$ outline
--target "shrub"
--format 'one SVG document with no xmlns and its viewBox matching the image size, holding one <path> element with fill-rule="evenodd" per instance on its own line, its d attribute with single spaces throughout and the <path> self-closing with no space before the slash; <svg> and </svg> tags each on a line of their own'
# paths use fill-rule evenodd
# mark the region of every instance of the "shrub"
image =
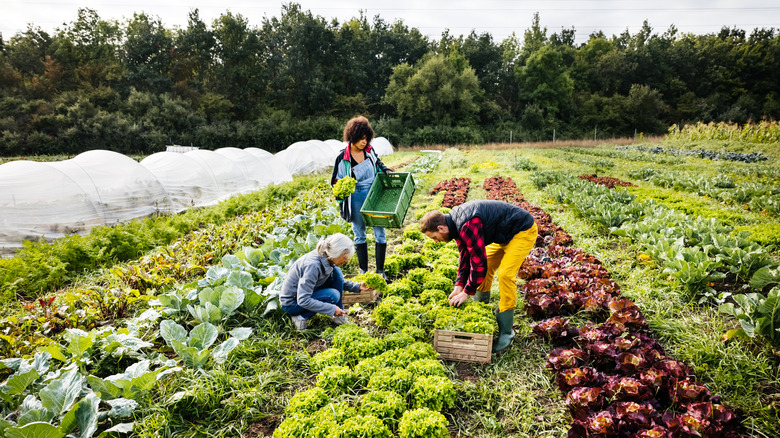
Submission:
<svg viewBox="0 0 780 438">
<path fill-rule="evenodd" d="M 447 438 L 450 436 L 447 428 L 448 423 L 445 417 L 440 413 L 423 408 L 405 411 L 399 424 L 399 438 Z"/>
</svg>

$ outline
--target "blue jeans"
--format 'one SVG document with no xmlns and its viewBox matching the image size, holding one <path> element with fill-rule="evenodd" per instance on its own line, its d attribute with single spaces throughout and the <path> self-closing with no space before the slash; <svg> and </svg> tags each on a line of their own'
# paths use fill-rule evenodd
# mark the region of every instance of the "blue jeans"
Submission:
<svg viewBox="0 0 780 438">
<path fill-rule="evenodd" d="M 359 244 L 366 243 L 366 226 L 360 213 L 360 211 L 365 201 L 369 191 L 369 189 L 357 190 L 351 195 L 352 221 L 352 228 L 355 235 L 355 244 Z M 375 239 L 377 243 L 386 243 L 386 235 L 384 227 L 372 227 L 374 232 Z"/>
<path fill-rule="evenodd" d="M 322 288 L 315 290 L 312 294 L 313 299 L 330 304 L 334 304 L 343 309 L 342 299 L 344 279 L 340 268 L 335 267 L 331 276 L 323 285 Z M 300 315 L 307 319 L 309 319 L 317 313 L 299 306 L 297 302 L 288 306 L 282 306 L 282 310 L 286 313 L 292 316 Z"/>
</svg>

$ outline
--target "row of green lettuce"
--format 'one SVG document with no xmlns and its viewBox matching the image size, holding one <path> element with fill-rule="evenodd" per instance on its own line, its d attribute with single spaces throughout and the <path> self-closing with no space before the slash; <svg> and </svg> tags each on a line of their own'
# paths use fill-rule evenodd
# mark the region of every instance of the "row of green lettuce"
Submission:
<svg viewBox="0 0 780 438">
<path fill-rule="evenodd" d="M 438 355 L 430 343 L 433 330 L 440 329 L 489 334 L 495 331 L 495 321 L 489 304 L 471 302 L 459 308 L 449 306 L 447 294 L 452 290 L 459 255 L 454 242 L 443 243 L 425 239 L 417 224 L 412 224 L 403 229 L 402 238 L 388 259 L 393 268 L 388 273 L 394 280 L 389 286 L 381 285 L 383 300 L 373 308 L 370 317 L 375 325 L 374 334 L 351 323 L 335 329 L 329 348 L 310 358 L 310 370 L 316 374 L 313 386 L 295 394 L 290 400 L 285 410 L 285 418 L 274 433 L 274 438 L 444 438 L 450 436 L 447 427 L 449 423 L 444 413 L 454 407 L 461 387 L 452 380 L 446 367 L 437 359 Z"/>
<path fill-rule="evenodd" d="M 751 240 L 748 232 L 735 232 L 734 228 L 715 218 L 694 217 L 651 201 L 640 202 L 626 190 L 610 189 L 555 171 L 533 173 L 529 178 L 537 188 L 543 188 L 557 202 L 571 205 L 578 213 L 596 223 L 613 235 L 628 239 L 640 253 L 640 259 L 645 264 L 657 267 L 665 273 L 695 300 L 720 304 L 720 311 L 736 316 L 742 328 L 729 332 L 727 336 L 761 337 L 776 345 L 780 345 L 780 288 L 774 286 L 766 295 L 762 291 L 780 283 L 780 270 L 770 254 L 772 247 L 764 247 Z M 731 294 L 736 289 L 742 291 L 751 287 L 758 292 Z M 731 286 L 725 290 L 716 286 L 725 282 Z"/>
</svg>

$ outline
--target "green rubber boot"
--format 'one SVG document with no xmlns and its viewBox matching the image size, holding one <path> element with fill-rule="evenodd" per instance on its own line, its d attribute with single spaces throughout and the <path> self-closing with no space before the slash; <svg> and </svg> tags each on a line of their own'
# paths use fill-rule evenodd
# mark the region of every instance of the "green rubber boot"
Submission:
<svg viewBox="0 0 780 438">
<path fill-rule="evenodd" d="M 499 335 L 493 344 L 493 352 L 495 353 L 500 352 L 508 348 L 512 341 L 515 335 L 513 328 L 514 309 L 496 313 L 496 318 L 499 328 Z"/>
<path fill-rule="evenodd" d="M 489 303 L 490 299 L 491 292 L 490 291 L 486 292 L 483 292 L 477 291 L 473 297 L 473 300 L 476 302 Z"/>
</svg>

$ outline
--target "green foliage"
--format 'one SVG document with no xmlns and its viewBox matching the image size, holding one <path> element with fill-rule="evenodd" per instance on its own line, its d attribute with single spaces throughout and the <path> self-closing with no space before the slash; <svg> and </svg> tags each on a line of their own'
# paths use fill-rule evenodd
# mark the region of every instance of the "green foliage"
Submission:
<svg viewBox="0 0 780 438">
<path fill-rule="evenodd" d="M 426 408 L 435 411 L 440 411 L 443 409 L 448 409 L 455 405 L 456 391 L 451 380 L 445 377 L 433 375 L 417 377 L 410 391 L 411 401 L 412 408 Z"/>
<path fill-rule="evenodd" d="M 382 420 L 387 427 L 391 430 L 395 430 L 397 426 L 398 421 L 403 413 L 407 408 L 405 399 L 395 391 L 380 390 L 370 392 L 363 396 L 361 400 L 360 412 L 364 415 L 370 415 Z"/>
<path fill-rule="evenodd" d="M 404 227 L 402 236 L 404 240 L 408 240 L 421 241 L 425 238 L 424 234 L 421 232 L 418 224 L 413 223 Z"/>
<path fill-rule="evenodd" d="M 346 420 L 337 428 L 336 432 L 329 435 L 334 438 L 392 438 L 393 435 L 387 425 L 379 417 L 372 415 L 357 415 Z"/>
<path fill-rule="evenodd" d="M 338 199 L 344 199 L 350 196 L 354 192 L 356 184 L 356 179 L 349 177 L 345 177 L 336 181 L 332 189 L 334 196 Z"/>
<path fill-rule="evenodd" d="M 411 388 L 414 381 L 414 375 L 406 369 L 397 367 L 379 369 L 371 376 L 366 387 L 370 390 L 382 390 L 393 391 L 405 397 Z"/>
<path fill-rule="evenodd" d="M 470 301 L 466 304 L 459 307 L 443 306 L 436 309 L 435 316 L 434 327 L 438 329 L 458 331 L 483 334 L 490 334 L 494 333 L 495 319 L 489 304 Z"/>
<path fill-rule="evenodd" d="M 418 300 L 424 305 L 429 306 L 443 306 L 448 305 L 449 300 L 448 298 L 448 294 L 441 289 L 437 288 L 435 289 L 427 289 L 423 291 Z"/>
<path fill-rule="evenodd" d="M 348 392 L 354 387 L 357 382 L 357 375 L 349 367 L 332 365 L 324 368 L 317 377 L 316 386 L 323 389 L 328 393 L 333 396 Z"/>
<path fill-rule="evenodd" d="M 420 359 L 411 362 L 408 366 L 408 370 L 417 377 L 426 376 L 434 376 L 447 377 L 446 370 L 440 361 L 436 359 Z"/>
<path fill-rule="evenodd" d="M 780 287 L 775 287 L 765 296 L 755 293 L 735 295 L 733 299 L 736 304 L 729 303 L 723 304 L 719 307 L 719 311 L 733 316 L 739 321 L 741 328 L 728 331 L 725 338 L 729 339 L 737 336 L 751 338 L 759 336 L 776 346 L 780 346 Z"/>
<path fill-rule="evenodd" d="M 289 401 L 285 410 L 285 414 L 289 416 L 293 416 L 297 414 L 304 415 L 311 415 L 330 402 L 330 397 L 325 390 L 319 387 L 315 387 L 295 394 Z"/>
<path fill-rule="evenodd" d="M 387 283 L 381 275 L 371 272 L 367 272 L 352 279 L 352 281 L 360 283 L 364 283 L 372 289 L 382 292 L 387 292 L 388 287 Z"/>
<path fill-rule="evenodd" d="M 372 313 L 372 318 L 379 327 L 387 327 L 402 310 L 405 303 L 403 295 L 390 295 L 385 298 L 377 305 Z M 391 286 L 391 291 L 395 285 L 399 282 L 394 282 Z M 408 296 L 411 296 L 410 291 Z"/>
<path fill-rule="evenodd" d="M 387 295 L 391 297 L 395 296 L 402 298 L 411 298 L 414 294 L 415 289 L 416 291 L 416 284 L 404 278 L 405 279 L 398 280 L 389 285 Z"/>
<path fill-rule="evenodd" d="M 450 436 L 447 427 L 448 423 L 445 417 L 441 413 L 422 408 L 405 411 L 403 416 L 399 424 L 399 438 L 446 438 Z"/>
<path fill-rule="evenodd" d="M 467 66 L 458 65 L 457 59 L 440 55 L 426 55 L 414 68 L 405 62 L 393 68 L 393 73 L 386 89 L 385 100 L 397 110 L 398 114 L 419 124 L 458 125 L 467 125 L 474 121 L 479 108 L 476 102 L 479 91 L 478 81 L 473 69 Z"/>
<path fill-rule="evenodd" d="M 310 359 L 310 369 L 314 372 L 321 372 L 326 367 L 332 365 L 342 366 L 347 365 L 348 362 L 344 353 L 341 349 L 335 348 L 331 348 L 317 354 Z"/>
<path fill-rule="evenodd" d="M 423 289 L 437 289 L 449 293 L 453 288 L 453 280 L 441 275 L 437 274 L 430 274 L 425 280 L 423 284 Z"/>
</svg>

